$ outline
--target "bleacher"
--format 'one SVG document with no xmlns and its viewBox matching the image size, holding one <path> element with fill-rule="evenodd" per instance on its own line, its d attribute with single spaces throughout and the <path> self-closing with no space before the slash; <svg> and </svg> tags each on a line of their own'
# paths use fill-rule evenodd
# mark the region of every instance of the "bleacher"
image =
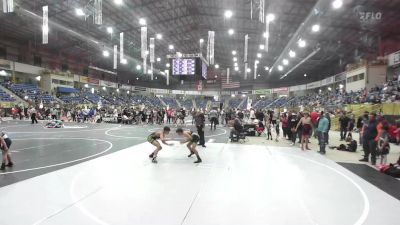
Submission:
<svg viewBox="0 0 400 225">
<path fill-rule="evenodd" d="M 45 93 L 39 89 L 36 85 L 32 84 L 12 84 L 9 89 L 20 97 L 24 99 L 25 96 L 28 96 L 28 100 L 38 101 L 42 101 L 44 103 L 50 103 L 56 100 L 54 98 L 52 95 Z"/>
<path fill-rule="evenodd" d="M 88 101 L 94 104 L 98 104 L 100 101 L 102 104 L 106 104 L 109 102 L 100 96 L 99 95 L 88 92 L 83 94 Z"/>
<path fill-rule="evenodd" d="M 177 102 L 176 99 L 168 97 L 162 97 L 162 99 L 166 105 L 168 105 L 170 108 L 174 108 L 175 109 L 179 107 Z"/>
<path fill-rule="evenodd" d="M 186 99 L 180 104 L 186 109 L 192 109 L 193 107 L 193 103 L 192 99 Z"/>
<path fill-rule="evenodd" d="M 195 100 L 197 108 L 200 109 L 205 109 L 207 105 L 208 101 L 209 100 L 196 98 Z"/>
<path fill-rule="evenodd" d="M 230 100 L 229 98 L 228 104 L 229 108 L 234 109 L 234 108 L 238 108 L 240 103 L 241 103 L 243 99 L 239 98 L 231 98 Z"/>
<path fill-rule="evenodd" d="M 163 106 L 160 100 L 156 97 L 151 97 L 139 95 L 134 95 L 130 97 L 130 103 L 136 105 L 142 105 L 142 104 L 149 107 L 163 107 Z"/>
<path fill-rule="evenodd" d="M 17 100 L 9 95 L 9 94 L 2 90 L 0 90 L 0 101 L 5 102 L 14 102 Z"/>
<path fill-rule="evenodd" d="M 63 95 L 65 96 L 60 96 L 59 99 L 68 104 L 83 104 L 87 102 L 83 97 L 79 96 L 71 96 Z"/>
</svg>

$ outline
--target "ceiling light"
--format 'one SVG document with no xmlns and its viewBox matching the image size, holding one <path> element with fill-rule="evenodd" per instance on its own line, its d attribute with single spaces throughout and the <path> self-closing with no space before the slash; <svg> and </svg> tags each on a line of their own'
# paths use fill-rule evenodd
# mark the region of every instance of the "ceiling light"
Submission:
<svg viewBox="0 0 400 225">
<path fill-rule="evenodd" d="M 215 68 L 218 69 L 219 67 L 218 63 L 217 65 L 216 63 Z"/>
<path fill-rule="evenodd" d="M 235 67 L 234 69 L 235 71 L 239 71 L 239 67 Z"/>
<path fill-rule="evenodd" d="M 137 80 L 139 80 L 138 76 L 136 79 Z"/>
<path fill-rule="evenodd" d="M 177 52 L 176 54 L 178 58 L 181 58 L 182 57 L 182 53 L 181 52 Z"/>
<path fill-rule="evenodd" d="M 173 50 L 174 48 L 174 46 L 172 45 L 170 45 L 168 46 L 169 50 Z"/>
<path fill-rule="evenodd" d="M 147 56 L 149 54 L 149 50 L 147 50 L 145 52 Z"/>
<path fill-rule="evenodd" d="M 234 57 L 233 60 L 235 63 L 237 61 L 237 57 Z"/>
<path fill-rule="evenodd" d="M 267 22 L 271 22 L 275 20 L 275 15 L 273 14 L 268 14 L 267 17 Z"/>
<path fill-rule="evenodd" d="M 232 55 L 236 55 L 237 53 L 234 49 L 232 52 Z"/>
<path fill-rule="evenodd" d="M 113 33 L 113 28 L 111 27 L 107 27 L 107 32 L 111 34 Z"/>
<path fill-rule="evenodd" d="M 158 40 L 162 39 L 163 35 L 162 37 L 162 34 L 156 34 L 156 39 L 160 39 Z"/>
<path fill-rule="evenodd" d="M 153 71 L 150 69 L 148 70 L 148 74 L 152 74 Z"/>
<path fill-rule="evenodd" d="M 123 2 L 123 0 L 114 0 L 114 3 L 118 5 L 121 5 Z"/>
<path fill-rule="evenodd" d="M 237 67 L 238 65 L 237 61 L 236 63 L 235 61 L 234 66 Z"/>
<path fill-rule="evenodd" d="M 126 60 L 125 58 L 121 60 L 122 65 L 123 64 L 127 64 L 127 58 Z"/>
<path fill-rule="evenodd" d="M 128 94 L 131 92 L 129 91 L 125 92 Z"/>
<path fill-rule="evenodd" d="M 141 70 L 141 65 L 137 65 L 136 68 L 136 70 Z"/>
<path fill-rule="evenodd" d="M 106 87 L 101 88 L 104 90 L 106 90 Z"/>
<path fill-rule="evenodd" d="M 160 60 L 162 59 L 158 57 L 156 60 L 158 62 L 162 61 Z"/>
<path fill-rule="evenodd" d="M 139 24 L 143 26 L 146 25 L 146 20 L 144 18 L 140 18 L 139 20 Z"/>
<path fill-rule="evenodd" d="M 259 77 L 260 77 L 260 74 L 256 75 Z"/>
<path fill-rule="evenodd" d="M 332 3 L 332 7 L 335 9 L 341 8 L 343 4 L 343 1 L 341 0 L 334 0 Z"/>
<path fill-rule="evenodd" d="M 170 63 L 167 63 L 166 66 L 168 68 L 170 68 Z"/>
<path fill-rule="evenodd" d="M 117 92 L 119 92 L 119 89 L 116 89 Z"/>
<path fill-rule="evenodd" d="M 233 35 L 234 34 L 234 30 L 233 29 L 229 29 L 228 32 L 229 35 Z"/>
<path fill-rule="evenodd" d="M 264 32 L 263 35 L 264 38 L 269 38 L 269 33 L 268 32 Z"/>
<path fill-rule="evenodd" d="M 260 58 L 262 58 L 262 54 L 261 53 L 257 53 L 257 57 Z"/>
<path fill-rule="evenodd" d="M 109 51 L 105 50 L 103 50 L 103 56 L 105 57 L 109 57 L 110 55 Z"/>
<path fill-rule="evenodd" d="M 89 85 L 87 84 L 84 85 L 85 88 L 89 88 Z"/>
<path fill-rule="evenodd" d="M 76 8 L 75 11 L 78 16 L 84 16 L 85 14 L 82 8 Z"/>
<path fill-rule="evenodd" d="M 267 71 L 269 70 L 269 67 L 267 66 L 263 68 Z"/>
<path fill-rule="evenodd" d="M 298 41 L 298 46 L 302 48 L 306 46 L 306 41 L 305 41 L 301 39 Z"/>
<path fill-rule="evenodd" d="M 41 76 L 37 76 L 34 78 L 38 81 L 40 81 L 41 80 Z"/>
<path fill-rule="evenodd" d="M 296 54 L 294 51 L 290 50 L 289 52 L 289 56 L 292 58 L 293 58 L 297 55 Z"/>
<path fill-rule="evenodd" d="M 232 17 L 233 16 L 233 12 L 230 10 L 226 10 L 224 14 L 225 18 L 229 18 L 228 19 Z"/>
<path fill-rule="evenodd" d="M 8 73 L 4 70 L 1 70 L 0 73 L 1 76 L 6 76 L 7 74 Z"/>
<path fill-rule="evenodd" d="M 307 77 L 307 74 L 304 74 L 304 77 Z"/>
<path fill-rule="evenodd" d="M 283 66 L 279 65 L 278 68 L 279 71 L 283 71 Z"/>
<path fill-rule="evenodd" d="M 286 59 L 283 59 L 282 61 L 284 65 L 288 65 L 289 63 L 290 62 Z"/>
<path fill-rule="evenodd" d="M 247 68 L 247 72 L 250 73 L 251 71 L 251 69 L 249 68 Z"/>
<path fill-rule="evenodd" d="M 316 24 L 312 26 L 312 31 L 314 32 L 318 32 L 320 29 L 320 25 Z"/>
<path fill-rule="evenodd" d="M 259 60 L 255 60 L 255 63 L 256 65 L 259 64 Z"/>
<path fill-rule="evenodd" d="M 328 90 L 331 91 L 333 89 L 330 87 L 328 87 Z"/>
<path fill-rule="evenodd" d="M 264 50 L 265 48 L 266 47 L 262 44 L 259 46 L 260 50 Z"/>
<path fill-rule="evenodd" d="M 200 43 L 204 43 L 204 39 L 200 39 L 200 41 L 199 39 Z"/>
</svg>

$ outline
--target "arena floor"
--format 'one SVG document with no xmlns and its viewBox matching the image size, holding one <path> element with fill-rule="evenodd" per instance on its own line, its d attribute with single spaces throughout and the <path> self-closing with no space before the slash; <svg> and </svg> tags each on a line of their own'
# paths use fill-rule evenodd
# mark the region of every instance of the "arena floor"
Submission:
<svg viewBox="0 0 400 225">
<path fill-rule="evenodd" d="M 0 225 L 53 224 L 80 224 L 84 225 L 107 224 L 195 225 L 250 224 L 344 224 L 398 224 L 400 201 L 331 160 L 312 151 L 302 152 L 296 148 L 260 145 L 236 144 L 227 144 L 228 130 L 219 127 L 214 133 L 206 129 L 207 148 L 198 147 L 204 163 L 197 165 L 193 164 L 194 158 L 188 160 L 186 147 L 179 144 L 177 135 L 171 135 L 174 146 L 166 146 L 160 154 L 158 164 L 152 164 L 147 156 L 154 148 L 145 141 L 147 135 L 157 128 L 153 126 L 124 126 L 108 124 L 66 124 L 66 128 L 56 129 L 47 129 L 40 125 L 31 125 L 27 122 L 12 121 L 1 124 L 0 129 L 7 132 L 14 141 L 11 148 L 16 167 L 0 174 L 0 199 Z"/>
</svg>

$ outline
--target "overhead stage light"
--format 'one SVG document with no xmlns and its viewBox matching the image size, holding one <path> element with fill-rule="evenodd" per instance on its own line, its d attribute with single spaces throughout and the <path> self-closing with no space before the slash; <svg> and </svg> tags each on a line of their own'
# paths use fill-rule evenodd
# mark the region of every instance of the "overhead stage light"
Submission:
<svg viewBox="0 0 400 225">
<path fill-rule="evenodd" d="M 237 62 L 237 57 L 233 57 L 233 61 L 236 62 Z"/>
<path fill-rule="evenodd" d="M 234 49 L 232 52 L 232 55 L 236 55 L 237 53 Z"/>
<path fill-rule="evenodd" d="M 166 66 L 168 68 L 170 68 L 170 63 L 167 63 Z"/>
<path fill-rule="evenodd" d="M 268 32 L 264 32 L 263 35 L 264 38 L 269 38 L 269 33 Z"/>
<path fill-rule="evenodd" d="M 316 24 L 312 26 L 312 31 L 314 32 L 318 32 L 320 29 L 320 25 Z"/>
<path fill-rule="evenodd" d="M 262 44 L 259 46 L 260 50 L 264 50 L 265 48 L 266 47 Z"/>
<path fill-rule="evenodd" d="M 199 41 L 201 44 L 204 43 L 204 39 L 200 39 Z"/>
<path fill-rule="evenodd" d="M 335 0 L 332 2 L 332 6 L 334 9 L 338 9 L 342 7 L 343 3 L 343 1 L 341 0 Z"/>
<path fill-rule="evenodd" d="M 289 63 L 290 62 L 286 59 L 283 59 L 282 61 L 284 65 L 288 65 Z"/>
<path fill-rule="evenodd" d="M 158 57 L 156 60 L 158 62 L 162 61 L 160 60 L 162 59 Z"/>
<path fill-rule="evenodd" d="M 298 46 L 302 48 L 306 46 L 306 41 L 301 39 L 298 41 Z"/>
<path fill-rule="evenodd" d="M 174 48 L 174 46 L 172 45 L 170 45 L 168 46 L 169 50 L 173 50 Z"/>
<path fill-rule="evenodd" d="M 304 77 L 307 77 L 307 74 L 304 74 Z"/>
<path fill-rule="evenodd" d="M 141 70 L 141 65 L 137 65 L 136 68 L 136 70 Z"/>
<path fill-rule="evenodd" d="M 109 57 L 110 55 L 109 51 L 105 50 L 103 50 L 103 56 L 105 57 Z"/>
<path fill-rule="evenodd" d="M 289 51 L 289 55 L 292 59 L 293 58 L 296 56 L 296 53 L 292 50 Z"/>
<path fill-rule="evenodd" d="M 261 53 L 257 53 L 257 58 L 262 58 L 262 54 Z"/>
<path fill-rule="evenodd" d="M 122 65 L 123 64 L 127 64 L 127 58 L 126 60 L 125 58 L 121 60 Z"/>
<path fill-rule="evenodd" d="M 219 65 L 217 64 L 215 64 L 215 68 L 218 69 L 219 67 Z"/>
<path fill-rule="evenodd" d="M 143 26 L 147 25 L 146 24 L 146 20 L 144 18 L 140 18 L 139 20 L 139 24 Z"/>
<path fill-rule="evenodd" d="M 161 35 L 163 34 L 156 34 L 156 38 L 160 40 L 160 38 L 161 40 L 163 36 Z"/>
<path fill-rule="evenodd" d="M 111 27 L 107 27 L 107 32 L 111 34 L 113 33 L 113 28 Z"/>
<path fill-rule="evenodd" d="M 239 67 L 235 67 L 234 69 L 235 71 L 239 71 Z"/>
<path fill-rule="evenodd" d="M 283 71 L 283 66 L 279 65 L 278 68 L 279 71 Z"/>
<path fill-rule="evenodd" d="M 267 17 L 267 22 L 271 22 L 275 20 L 275 15 L 273 14 L 268 14 Z"/>
<path fill-rule="evenodd" d="M 235 67 L 238 67 L 238 63 L 236 61 L 234 64 Z"/>
<path fill-rule="evenodd" d="M 249 68 L 247 68 L 247 72 L 250 73 L 251 71 L 251 69 Z"/>
<path fill-rule="evenodd" d="M 79 16 L 84 16 L 85 14 L 82 8 L 78 8 L 76 9 L 75 10 L 76 14 Z"/>
<path fill-rule="evenodd" d="M 229 29 L 228 32 L 229 35 L 233 35 L 234 34 L 234 30 L 233 29 Z"/>
<path fill-rule="evenodd" d="M 118 5 L 121 5 L 123 2 L 123 0 L 114 0 L 114 3 Z"/>
<path fill-rule="evenodd" d="M 230 10 L 226 10 L 224 14 L 225 18 L 229 18 L 228 19 L 232 17 L 233 16 L 233 12 Z"/>
<path fill-rule="evenodd" d="M 269 69 L 269 67 L 267 66 L 263 68 L 266 70 L 264 71 L 268 71 Z"/>
</svg>

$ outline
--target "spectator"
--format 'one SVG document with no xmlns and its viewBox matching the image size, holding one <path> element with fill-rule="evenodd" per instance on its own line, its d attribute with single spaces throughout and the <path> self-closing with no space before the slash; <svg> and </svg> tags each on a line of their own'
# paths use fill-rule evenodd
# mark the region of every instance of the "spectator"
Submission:
<svg viewBox="0 0 400 225">
<path fill-rule="evenodd" d="M 326 134 L 328 131 L 329 123 L 328 119 L 324 116 L 324 112 L 322 110 L 320 113 L 317 130 L 318 135 L 318 139 L 320 147 L 320 149 L 319 153 L 322 154 L 326 154 L 325 148 L 326 144 L 326 139 L 325 141 Z"/>
<path fill-rule="evenodd" d="M 371 164 L 374 165 L 376 164 L 376 150 L 377 144 L 375 140 L 375 136 L 376 137 L 378 133 L 377 128 L 376 114 L 374 113 L 370 113 L 369 117 L 369 121 L 365 127 L 363 134 L 363 142 L 364 158 L 359 160 L 359 161 L 364 162 L 369 162 L 369 157 L 371 154 Z"/>
<path fill-rule="evenodd" d="M 349 129 L 349 118 L 347 117 L 345 112 L 342 112 L 342 113 L 339 119 L 340 127 L 340 141 L 344 141 L 346 137 L 348 129 Z"/>
<path fill-rule="evenodd" d="M 198 133 L 200 137 L 199 144 L 200 145 L 203 147 L 206 147 L 205 144 L 204 130 L 205 122 L 205 117 L 203 113 L 202 112 L 198 112 L 195 118 L 195 124 L 197 129 L 197 133 Z"/>
</svg>

